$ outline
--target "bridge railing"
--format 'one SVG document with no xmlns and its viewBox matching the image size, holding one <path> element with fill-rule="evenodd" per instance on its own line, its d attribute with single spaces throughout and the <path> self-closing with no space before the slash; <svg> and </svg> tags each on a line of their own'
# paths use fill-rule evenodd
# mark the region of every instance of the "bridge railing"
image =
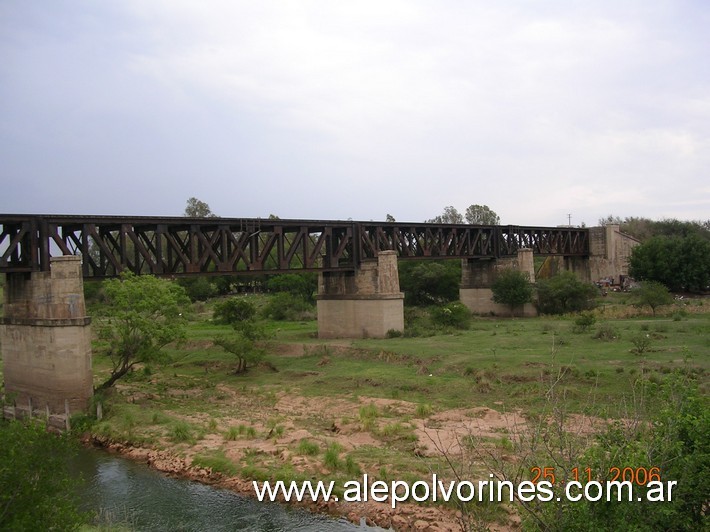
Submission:
<svg viewBox="0 0 710 532">
<path fill-rule="evenodd" d="M 260 219 L 127 217 L 96 216 L 0 215 L 0 272 L 20 272 L 49 270 L 49 257 L 59 255 L 82 255 L 84 277 L 112 277 L 125 270 L 141 274 L 176 276 L 190 274 L 275 273 L 294 271 L 353 271 L 362 261 L 376 258 L 378 251 L 395 250 L 402 259 L 454 258 L 495 258 L 513 255 L 524 246 L 541 255 L 589 255 L 588 230 L 575 228 L 543 228 L 508 226 L 483 226 L 440 224 Z"/>
</svg>

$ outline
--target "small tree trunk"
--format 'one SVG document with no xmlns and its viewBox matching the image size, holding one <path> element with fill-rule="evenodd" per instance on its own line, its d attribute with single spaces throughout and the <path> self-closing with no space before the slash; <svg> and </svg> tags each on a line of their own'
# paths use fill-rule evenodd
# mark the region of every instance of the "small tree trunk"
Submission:
<svg viewBox="0 0 710 532">
<path fill-rule="evenodd" d="M 133 365 L 130 365 L 121 367 L 121 368 L 113 372 L 109 378 L 103 383 L 99 387 L 95 388 L 95 392 L 101 391 L 105 390 L 109 388 L 119 379 L 129 372 Z"/>
</svg>

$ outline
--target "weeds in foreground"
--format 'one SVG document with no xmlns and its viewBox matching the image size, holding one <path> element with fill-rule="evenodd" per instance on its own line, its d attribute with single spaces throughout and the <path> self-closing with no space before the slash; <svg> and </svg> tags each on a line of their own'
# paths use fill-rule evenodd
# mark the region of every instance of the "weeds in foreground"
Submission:
<svg viewBox="0 0 710 532">
<path fill-rule="evenodd" d="M 448 472 L 460 481 L 480 477 L 482 470 L 489 473 L 493 483 L 499 489 L 505 482 L 518 487 L 522 481 L 553 480 L 554 504 L 536 499 L 523 500 L 513 492 L 509 499 L 520 511 L 524 528 L 538 530 L 624 529 L 631 525 L 644 529 L 665 530 L 704 530 L 710 523 L 706 510 L 710 489 L 706 481 L 710 466 L 710 411 L 708 398 L 698 391 L 697 381 L 680 368 L 664 377 L 646 378 L 643 373 L 635 380 L 627 401 L 618 414 L 623 421 L 605 422 L 570 414 L 566 407 L 565 392 L 560 386 L 564 373 L 563 368 L 555 368 L 553 348 L 549 384 L 546 394 L 546 407 L 540 414 L 521 423 L 514 415 L 510 415 L 506 436 L 494 442 L 470 429 L 459 441 L 460 453 L 430 435 L 430 441 L 446 460 Z M 635 501 L 604 504 L 582 500 L 573 503 L 566 499 L 562 482 L 579 479 L 602 481 L 611 480 L 615 468 L 630 468 L 640 474 L 635 478 L 634 496 L 646 494 L 650 472 L 654 472 L 663 480 L 674 480 L 682 494 L 674 492 L 672 501 L 661 504 L 639 504 Z M 464 530 L 483 529 L 491 521 L 490 506 L 456 500 L 455 504 L 461 513 L 461 525 Z M 595 394 L 591 393 L 588 400 L 593 403 Z"/>
</svg>

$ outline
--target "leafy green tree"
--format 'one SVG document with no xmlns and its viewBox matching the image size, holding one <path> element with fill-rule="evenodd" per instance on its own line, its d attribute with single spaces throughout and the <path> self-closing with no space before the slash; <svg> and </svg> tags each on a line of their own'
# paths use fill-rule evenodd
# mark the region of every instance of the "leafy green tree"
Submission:
<svg viewBox="0 0 710 532">
<path fill-rule="evenodd" d="M 457 300 L 459 296 L 459 288 L 461 277 L 461 263 L 457 260 L 443 260 L 441 261 L 399 261 L 399 270 L 400 287 L 405 295 L 405 303 L 409 305 L 426 305 L 441 304 Z"/>
<path fill-rule="evenodd" d="M 464 224 L 464 217 L 459 213 L 455 207 L 451 206 L 446 206 L 442 214 L 437 216 L 434 218 L 426 221 L 426 223 L 451 224 Z"/>
<path fill-rule="evenodd" d="M 679 289 L 679 282 L 676 275 L 680 270 L 680 240 L 659 236 L 650 239 L 641 245 L 635 247 L 632 251 L 629 263 L 629 269 L 630 275 L 640 281 L 653 280 L 675 289 Z"/>
<path fill-rule="evenodd" d="M 223 336 L 215 338 L 214 343 L 229 353 L 233 354 L 237 359 L 237 365 L 235 369 L 236 374 L 244 373 L 248 368 L 249 365 L 253 365 L 260 361 L 264 355 L 264 350 L 256 345 L 255 341 L 243 334 L 244 330 L 243 328 L 240 333 L 229 336 Z"/>
<path fill-rule="evenodd" d="M 667 286 L 673 291 L 687 291 L 696 292 L 704 290 L 710 283 L 710 241 L 704 239 L 696 234 L 691 234 L 685 237 L 677 237 L 657 236 L 632 249 L 630 260 L 630 275 L 640 281 L 657 281 Z"/>
<path fill-rule="evenodd" d="M 656 308 L 662 306 L 672 304 L 673 298 L 666 286 L 661 283 L 653 281 L 645 281 L 632 291 L 632 295 L 635 301 L 635 306 L 650 306 L 654 317 L 655 317 Z"/>
<path fill-rule="evenodd" d="M 137 276 L 129 272 L 124 272 L 120 279 L 112 279 L 104 282 L 104 290 L 106 303 L 100 312 L 98 323 L 98 336 L 101 342 L 101 349 L 112 361 L 112 370 L 108 379 L 97 390 L 108 389 L 119 379 L 132 370 L 136 364 L 159 360 L 162 353 L 161 349 L 170 343 L 184 339 L 186 320 L 184 316 L 190 302 L 183 288 L 173 282 L 147 275 Z"/>
<path fill-rule="evenodd" d="M 498 215 L 486 205 L 479 205 L 475 204 L 470 206 L 466 209 L 465 216 L 467 223 L 478 225 L 497 225 L 500 223 L 500 219 Z"/>
<path fill-rule="evenodd" d="M 239 326 L 240 322 L 255 320 L 256 312 L 256 308 L 253 303 L 243 298 L 233 297 L 216 303 L 213 312 L 213 317 L 217 322 L 234 326 Z"/>
<path fill-rule="evenodd" d="M 577 312 L 594 308 L 598 291 L 594 285 L 580 280 L 571 272 L 563 271 L 549 279 L 537 281 L 537 298 L 538 310 L 544 314 L 563 314 L 569 312 Z"/>
<path fill-rule="evenodd" d="M 76 452 L 76 443 L 67 435 L 49 434 L 42 424 L 0 420 L 0 498 L 0 530 L 23 531 L 47 530 L 66 531 L 75 530 L 88 521 L 88 515 L 79 511 L 78 493 L 72 489 L 72 481 L 68 467 L 69 460 Z"/>
<path fill-rule="evenodd" d="M 237 366 L 234 373 L 242 373 L 246 371 L 249 365 L 258 362 L 264 356 L 264 350 L 257 345 L 257 341 L 266 337 L 264 330 L 256 321 L 256 308 L 253 303 L 242 298 L 232 298 L 221 303 L 216 307 L 214 315 L 219 322 L 231 324 L 234 331 L 231 335 L 222 335 L 215 338 L 214 343 L 237 358 Z"/>
<path fill-rule="evenodd" d="M 493 293 L 493 301 L 497 303 L 509 305 L 511 310 L 511 315 L 514 315 L 515 308 L 532 301 L 533 293 L 533 286 L 528 277 L 525 273 L 517 270 L 507 269 L 498 273 L 492 284 L 491 289 Z"/>
<path fill-rule="evenodd" d="M 217 217 L 212 212 L 208 204 L 194 197 L 191 197 L 187 200 L 184 215 L 186 217 L 196 218 L 205 217 Z"/>
</svg>

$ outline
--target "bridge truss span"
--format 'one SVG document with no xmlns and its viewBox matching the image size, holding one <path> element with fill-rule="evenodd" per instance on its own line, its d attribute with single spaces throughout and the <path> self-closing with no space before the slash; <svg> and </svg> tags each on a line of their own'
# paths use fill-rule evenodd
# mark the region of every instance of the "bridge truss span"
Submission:
<svg viewBox="0 0 710 532">
<path fill-rule="evenodd" d="M 589 238 L 587 228 L 556 228 L 507 226 L 481 226 L 475 225 L 375 223 L 369 223 L 359 223 L 361 258 L 374 258 L 379 251 L 388 250 L 397 251 L 399 258 L 497 258 L 515 255 L 519 249 L 529 248 L 537 255 L 589 256 Z"/>
<path fill-rule="evenodd" d="M 394 250 L 401 259 L 458 258 L 496 258 L 515 255 L 520 248 L 531 248 L 536 255 L 585 256 L 589 254 L 588 229 L 410 223 L 216 218 L 79 216 L 0 214 L 0 273 L 48 271 L 50 257 L 60 255 L 82 255 L 83 277 L 113 277 L 126 270 L 136 273 L 175 276 L 192 274 L 282 273 L 292 271 L 355 271 L 362 261 L 375 260 L 379 251 Z"/>
<path fill-rule="evenodd" d="M 47 270 L 50 255 L 82 255 L 83 277 L 113 277 L 125 270 L 140 274 L 164 275 L 284 272 L 293 270 L 314 271 L 355 270 L 352 227 L 349 223 L 305 221 L 283 223 L 278 220 L 209 218 L 101 217 L 0 215 L 0 271 L 13 272 Z"/>
</svg>

